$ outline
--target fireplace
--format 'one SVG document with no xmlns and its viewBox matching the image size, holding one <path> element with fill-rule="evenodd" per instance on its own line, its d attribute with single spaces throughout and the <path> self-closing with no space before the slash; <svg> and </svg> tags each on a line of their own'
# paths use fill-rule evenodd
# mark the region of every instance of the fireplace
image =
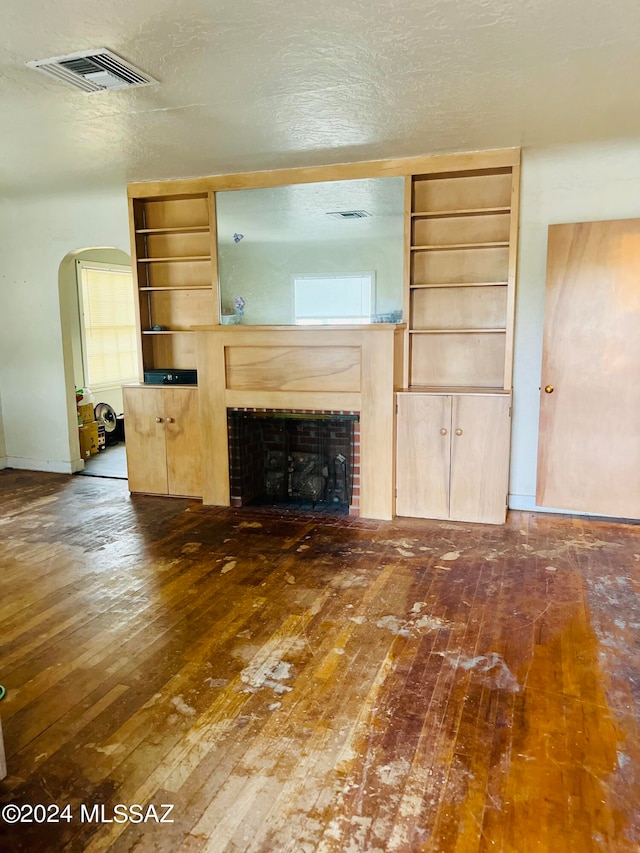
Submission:
<svg viewBox="0 0 640 853">
<path fill-rule="evenodd" d="M 235 408 L 227 411 L 229 447 L 230 499 L 232 506 L 266 505 L 341 514 L 357 513 L 359 508 L 359 415 L 355 412 L 331 411 L 314 411 Z"/>
</svg>

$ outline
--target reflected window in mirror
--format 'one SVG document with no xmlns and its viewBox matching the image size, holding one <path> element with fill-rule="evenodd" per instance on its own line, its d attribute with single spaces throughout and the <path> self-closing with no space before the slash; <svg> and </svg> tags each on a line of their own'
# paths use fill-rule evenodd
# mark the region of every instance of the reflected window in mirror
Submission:
<svg viewBox="0 0 640 853">
<path fill-rule="evenodd" d="M 329 325 L 370 323 L 375 305 L 375 272 L 358 274 L 316 275 L 293 275 L 294 311 L 294 322 L 298 325 Z"/>
<path fill-rule="evenodd" d="M 404 178 L 376 178 L 367 179 L 292 185 L 262 189 L 216 192 L 219 273 L 222 314 L 226 323 L 234 312 L 234 300 L 241 294 L 245 303 L 244 314 L 236 321 L 252 325 L 334 324 L 402 321 L 404 218 Z M 312 304 L 310 292 L 318 287 L 325 288 L 324 305 Z M 356 282 L 363 277 L 363 269 L 369 277 L 369 285 Z"/>
</svg>

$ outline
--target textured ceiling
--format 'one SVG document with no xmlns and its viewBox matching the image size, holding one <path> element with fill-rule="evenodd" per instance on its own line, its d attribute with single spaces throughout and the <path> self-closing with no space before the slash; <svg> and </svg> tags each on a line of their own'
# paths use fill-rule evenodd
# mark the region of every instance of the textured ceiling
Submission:
<svg viewBox="0 0 640 853">
<path fill-rule="evenodd" d="M 131 181 L 500 147 L 553 144 L 640 136 L 640 4 L 635 0 L 621 0 L 605 5 L 599 0 L 309 0 L 109 0 L 94 5 L 82 0 L 4 0 L 0 38 L 0 195 L 87 188 Z M 26 68 L 25 61 L 103 46 L 114 50 L 161 81 L 159 86 L 130 91 L 85 95 Z"/>
</svg>

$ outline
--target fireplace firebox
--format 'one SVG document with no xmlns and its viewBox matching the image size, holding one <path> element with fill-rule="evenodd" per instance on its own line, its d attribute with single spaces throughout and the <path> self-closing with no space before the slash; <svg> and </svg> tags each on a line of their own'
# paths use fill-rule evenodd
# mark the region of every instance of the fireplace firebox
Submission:
<svg viewBox="0 0 640 853">
<path fill-rule="evenodd" d="M 269 505 L 346 514 L 357 510 L 359 494 L 359 417 L 358 413 L 234 409 L 227 412 L 229 448 L 231 501 L 232 506 Z"/>
</svg>

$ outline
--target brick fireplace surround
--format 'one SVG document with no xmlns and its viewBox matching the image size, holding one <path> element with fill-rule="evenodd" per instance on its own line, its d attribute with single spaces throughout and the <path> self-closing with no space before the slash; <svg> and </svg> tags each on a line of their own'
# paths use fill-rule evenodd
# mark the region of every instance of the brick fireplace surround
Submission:
<svg viewBox="0 0 640 853">
<path fill-rule="evenodd" d="M 319 441 L 316 430 L 326 424 L 326 432 L 323 441 L 327 462 L 330 466 L 340 452 L 346 456 L 346 482 L 340 481 L 341 488 L 349 493 L 348 513 L 354 515 L 359 515 L 360 499 L 360 442 L 359 413 L 353 412 L 327 410 L 323 411 L 243 408 L 236 407 L 227 411 L 227 421 L 229 438 L 231 506 L 242 506 L 252 502 L 246 499 L 246 480 L 262 474 L 262 454 L 270 445 L 268 436 L 273 424 L 284 420 L 285 415 L 308 416 L 308 418 L 299 418 L 294 450 L 312 453 L 317 452 Z M 255 417 L 255 425 L 261 424 L 258 430 L 265 447 L 256 447 L 255 432 L 249 436 L 241 434 L 241 427 L 233 416 L 237 413 Z M 248 439 L 252 444 L 252 448 L 243 448 L 242 443 Z M 274 419 L 268 419 L 270 414 L 275 415 Z M 269 424 L 269 429 L 265 430 L 265 424 Z"/>
</svg>

